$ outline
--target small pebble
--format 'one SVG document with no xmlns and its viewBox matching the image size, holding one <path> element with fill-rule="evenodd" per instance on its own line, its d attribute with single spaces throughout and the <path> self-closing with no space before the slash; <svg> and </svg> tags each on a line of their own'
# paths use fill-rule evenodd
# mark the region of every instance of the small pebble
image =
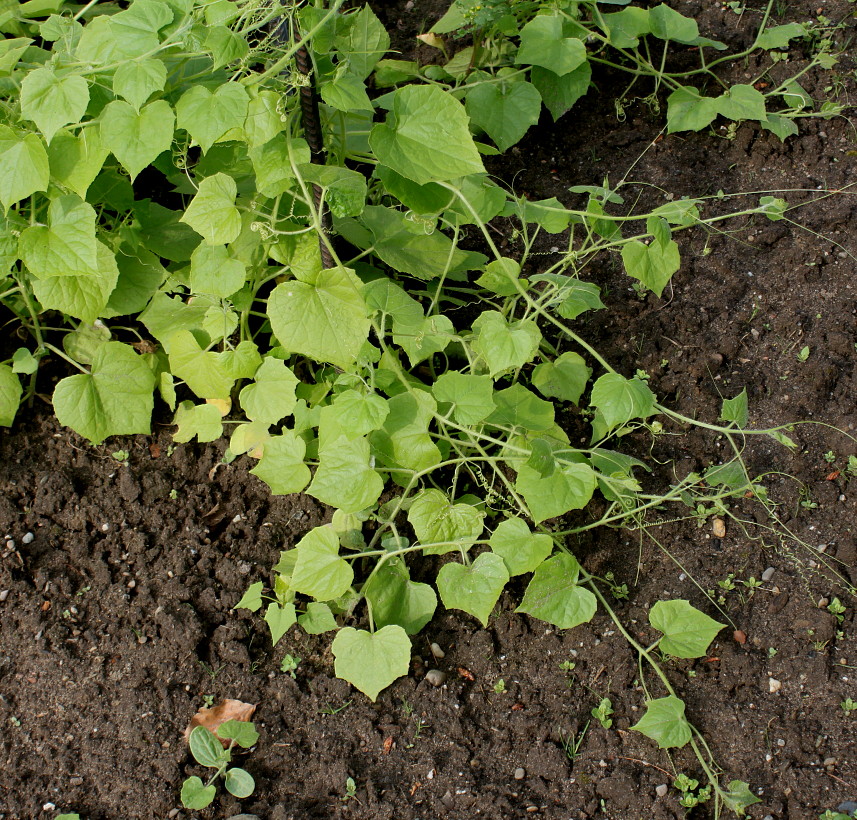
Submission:
<svg viewBox="0 0 857 820">
<path fill-rule="evenodd" d="M 171 819 L 177 817 L 179 813 L 179 809 L 175 808 L 172 808 L 168 813 L 167 817 Z"/>
<path fill-rule="evenodd" d="M 818 600 L 817 604 L 817 608 L 822 609 L 828 606 L 829 602 L 829 598 L 823 597 Z"/>
<path fill-rule="evenodd" d="M 7 600 L 10 591 L 8 589 L 0 591 L 0 602 L 4 602 Z"/>
<path fill-rule="evenodd" d="M 765 817 L 761 819 L 763 820 L 774 820 L 774 818 L 772 815 L 768 814 L 769 815 L 765 815 Z"/>
<path fill-rule="evenodd" d="M 12 539 L 7 539 L 5 543 L 5 547 L 10 550 L 14 550 L 16 546 L 16 542 Z"/>
<path fill-rule="evenodd" d="M 775 568 L 771 567 L 767 567 L 769 568 L 765 569 L 761 576 L 761 580 L 765 582 L 770 581 L 773 577 L 775 573 Z"/>
<path fill-rule="evenodd" d="M 719 518 L 715 518 L 713 522 L 712 532 L 715 537 L 720 538 L 725 537 L 726 533 L 726 529 L 725 522 Z"/>
<path fill-rule="evenodd" d="M 658 797 L 664 797 L 667 795 L 669 788 L 667 784 L 661 784 L 656 787 L 655 792 Z"/>
<path fill-rule="evenodd" d="M 769 687 L 769 693 L 775 693 L 781 690 L 782 686 L 782 682 L 770 676 L 768 681 Z"/>
<path fill-rule="evenodd" d="M 742 645 L 746 643 L 747 638 L 746 633 L 742 630 L 735 630 L 733 633 L 733 637 L 736 642 Z"/>
<path fill-rule="evenodd" d="M 77 776 L 70 778 L 69 782 L 71 786 L 79 786 L 83 784 L 84 780 L 82 777 Z"/>
<path fill-rule="evenodd" d="M 433 655 L 437 659 L 441 659 L 445 658 L 445 652 L 441 648 L 438 643 L 434 642 L 429 646 Z"/>
<path fill-rule="evenodd" d="M 43 811 L 52 811 L 56 809 L 56 805 L 55 804 L 51 802 L 47 802 L 42 807 Z"/>
<path fill-rule="evenodd" d="M 431 769 L 427 774 L 427 778 L 428 780 L 432 780 L 434 778 L 435 774 L 435 770 Z"/>
<path fill-rule="evenodd" d="M 445 683 L 447 676 L 445 672 L 433 668 L 426 673 L 425 678 L 430 684 L 436 687 L 440 687 Z"/>
<path fill-rule="evenodd" d="M 22 538 L 22 543 L 25 545 L 32 543 L 34 539 L 34 534 L 31 532 L 27 532 Z"/>
<path fill-rule="evenodd" d="M 783 739 L 777 739 L 776 744 L 779 747 L 783 747 L 786 745 L 786 741 Z"/>
<path fill-rule="evenodd" d="M 526 770 L 522 767 L 517 767 L 514 772 L 514 780 L 523 780 L 526 776 Z"/>
<path fill-rule="evenodd" d="M 835 757 L 828 757 L 823 760 L 823 766 L 826 768 L 831 768 L 835 766 L 838 762 Z"/>
<path fill-rule="evenodd" d="M 108 532 L 110 529 L 110 524 L 106 523 L 103 523 L 100 528 L 102 532 Z"/>
</svg>

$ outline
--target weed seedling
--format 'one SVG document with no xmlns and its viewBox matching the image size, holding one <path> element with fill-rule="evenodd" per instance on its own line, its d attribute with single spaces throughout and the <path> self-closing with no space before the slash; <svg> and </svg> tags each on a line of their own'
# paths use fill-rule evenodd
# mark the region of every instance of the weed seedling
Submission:
<svg viewBox="0 0 857 820">
<path fill-rule="evenodd" d="M 560 742 L 569 760 L 574 762 L 579 755 L 579 751 L 589 727 L 590 723 L 588 720 L 576 737 L 570 736 L 567 737 L 560 733 Z"/>
<path fill-rule="evenodd" d="M 848 697 L 840 703 L 841 708 L 842 708 L 846 715 L 850 715 L 852 712 L 857 711 L 857 703 L 852 698 Z"/>
<path fill-rule="evenodd" d="M 216 781 L 222 777 L 227 791 L 238 799 L 249 797 L 255 789 L 255 782 L 252 776 L 242 768 L 230 766 L 233 748 L 237 745 L 248 750 L 257 743 L 259 736 L 253 724 L 245 721 L 230 720 L 223 723 L 213 732 L 202 726 L 195 727 L 189 737 L 190 752 L 198 764 L 216 770 L 205 783 L 197 776 L 188 777 L 182 785 L 181 800 L 184 807 L 191 809 L 202 809 L 210 805 L 216 795 Z M 222 740 L 230 741 L 225 749 Z"/>
<path fill-rule="evenodd" d="M 334 707 L 328 703 L 324 709 L 319 710 L 319 714 L 334 716 L 338 714 L 348 708 L 353 703 L 350 699 L 338 707 Z"/>
<path fill-rule="evenodd" d="M 356 783 L 352 777 L 348 777 L 346 780 L 345 793 L 341 799 L 344 803 L 352 799 L 359 803 L 360 802 L 356 795 Z"/>
<path fill-rule="evenodd" d="M 612 727 L 613 723 L 611 716 L 614 712 L 612 708 L 612 703 L 609 698 L 605 697 L 600 700 L 599 705 L 591 710 L 591 715 L 598 720 L 600 724 L 604 729 L 608 729 Z"/>
<path fill-rule="evenodd" d="M 827 607 L 827 611 L 836 616 L 838 622 L 841 624 L 843 621 L 846 608 L 837 597 L 834 597 L 828 605 Z"/>
<path fill-rule="evenodd" d="M 111 453 L 112 457 L 117 461 L 123 464 L 127 464 L 129 459 L 130 455 L 129 451 L 125 450 L 118 450 Z"/>
<path fill-rule="evenodd" d="M 711 798 L 711 794 L 712 790 L 710 785 L 703 788 L 699 788 L 699 782 L 695 779 L 688 777 L 683 774 L 679 774 L 672 785 L 682 794 L 679 800 L 680 805 L 686 808 L 693 808 L 707 801 Z"/>
<path fill-rule="evenodd" d="M 299 657 L 293 656 L 290 654 L 286 654 L 281 662 L 280 671 L 289 675 L 294 679 L 296 679 L 296 671 L 302 659 Z"/>
<path fill-rule="evenodd" d="M 507 691 L 505 682 L 503 678 L 499 678 L 493 687 L 493 691 L 497 694 L 502 694 Z"/>
</svg>

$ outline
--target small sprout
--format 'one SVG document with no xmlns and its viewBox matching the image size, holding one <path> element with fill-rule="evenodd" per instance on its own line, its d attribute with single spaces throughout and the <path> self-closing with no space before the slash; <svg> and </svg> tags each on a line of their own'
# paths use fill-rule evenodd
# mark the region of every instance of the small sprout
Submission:
<svg viewBox="0 0 857 820">
<path fill-rule="evenodd" d="M 176 489 L 171 489 L 169 493 L 169 496 L 171 500 L 176 500 L 178 497 L 178 493 Z"/>
<path fill-rule="evenodd" d="M 576 662 L 566 660 L 560 663 L 559 666 L 560 669 L 565 672 L 572 672 L 576 666 Z"/>
<path fill-rule="evenodd" d="M 286 654 L 282 660 L 280 668 L 281 672 L 288 674 L 294 679 L 296 679 L 296 675 L 295 673 L 302 659 L 299 657 Z"/>
<path fill-rule="evenodd" d="M 797 361 L 802 363 L 807 361 L 810 355 L 811 350 L 809 346 L 805 346 L 796 354 Z"/>
<path fill-rule="evenodd" d="M 127 464 L 130 454 L 128 450 L 118 450 L 111 453 L 112 457 L 118 462 Z"/>
<path fill-rule="evenodd" d="M 604 729 L 610 729 L 614 721 L 609 717 L 615 712 L 612 708 L 612 702 L 608 697 L 603 697 L 596 708 L 591 709 L 591 715 L 596 718 Z"/>
<path fill-rule="evenodd" d="M 500 678 L 496 682 L 493 687 L 495 694 L 502 694 L 506 692 L 506 685 L 504 679 Z"/>
<path fill-rule="evenodd" d="M 346 786 L 345 795 L 341 798 L 343 802 L 353 799 L 357 800 L 356 795 L 356 783 L 352 777 L 348 777 L 346 780 Z"/>
<path fill-rule="evenodd" d="M 826 607 L 828 611 L 836 616 L 839 623 L 842 623 L 846 608 L 840 601 L 838 597 L 834 597 L 830 603 Z"/>
<path fill-rule="evenodd" d="M 840 703 L 841 708 L 842 708 L 846 715 L 850 715 L 852 712 L 857 711 L 857 701 L 854 701 L 852 698 L 848 697 Z"/>
<path fill-rule="evenodd" d="M 835 463 L 836 458 L 836 454 L 832 450 L 828 450 L 823 456 L 824 460 L 829 464 Z"/>
</svg>

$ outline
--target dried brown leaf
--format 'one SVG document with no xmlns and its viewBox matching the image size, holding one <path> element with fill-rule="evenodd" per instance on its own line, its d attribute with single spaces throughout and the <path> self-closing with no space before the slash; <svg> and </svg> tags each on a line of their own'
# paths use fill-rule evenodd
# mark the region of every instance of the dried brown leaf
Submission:
<svg viewBox="0 0 857 820">
<path fill-rule="evenodd" d="M 186 742 L 189 738 L 190 734 L 195 727 L 202 726 L 215 734 L 217 728 L 226 721 L 233 720 L 244 722 L 249 722 L 256 708 L 256 704 L 249 704 L 235 699 L 225 699 L 212 708 L 203 707 L 193 716 L 183 735 Z M 227 748 L 229 741 L 221 739 L 221 743 Z"/>
</svg>

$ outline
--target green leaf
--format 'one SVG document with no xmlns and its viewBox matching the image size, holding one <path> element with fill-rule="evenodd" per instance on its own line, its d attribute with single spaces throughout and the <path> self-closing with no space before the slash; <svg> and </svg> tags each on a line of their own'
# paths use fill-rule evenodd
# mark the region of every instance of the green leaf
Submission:
<svg viewBox="0 0 857 820">
<path fill-rule="evenodd" d="M 200 146 L 205 154 L 217 142 L 233 129 L 242 128 L 248 112 L 249 99 L 246 91 L 242 85 L 236 82 L 228 82 L 218 86 L 214 93 L 202 85 L 195 85 L 181 97 L 176 105 L 177 127 L 185 129 Z"/>
<path fill-rule="evenodd" d="M 239 260 L 231 257 L 225 245 L 199 244 L 191 256 L 190 287 L 192 292 L 206 294 L 221 298 L 227 298 L 241 289 L 245 282 L 247 275 L 245 265 Z"/>
<path fill-rule="evenodd" d="M 266 357 L 254 376 L 255 383 L 244 387 L 239 394 L 239 401 L 249 420 L 262 422 L 272 425 L 291 414 L 296 403 L 295 389 L 299 382 L 297 378 L 282 360 L 271 357 Z"/>
<path fill-rule="evenodd" d="M 232 719 L 223 722 L 217 728 L 215 733 L 219 738 L 229 740 L 235 740 L 237 744 L 243 748 L 248 749 L 255 745 L 259 739 L 259 734 L 252 722 Z"/>
<path fill-rule="evenodd" d="M 793 119 L 768 113 L 767 120 L 759 122 L 762 128 L 773 133 L 783 142 L 790 136 L 798 135 L 798 128 Z"/>
<path fill-rule="evenodd" d="M 389 414 L 382 428 L 369 436 L 376 454 L 386 467 L 399 469 L 390 469 L 393 478 L 407 485 L 407 475 L 412 471 L 424 471 L 440 463 L 442 459 L 441 453 L 427 431 L 437 409 L 434 399 L 422 390 L 411 393 L 405 393 L 392 397 L 389 401 Z"/>
<path fill-rule="evenodd" d="M 447 270 L 460 270 L 467 267 L 468 254 L 454 247 L 451 239 L 437 230 L 427 235 L 421 226 L 407 219 L 405 214 L 385 207 L 369 206 L 364 209 L 362 220 L 372 232 L 375 239 L 374 251 L 380 258 L 394 269 L 427 280 L 439 277 Z"/>
<path fill-rule="evenodd" d="M 716 117 L 718 113 L 717 105 L 714 98 L 701 96 L 697 88 L 688 86 L 681 86 L 667 97 L 667 127 L 668 133 L 674 133 L 680 131 L 698 131 L 710 124 Z"/>
<path fill-rule="evenodd" d="M 764 50 L 778 50 L 788 48 L 790 40 L 800 37 L 807 36 L 807 28 L 802 24 L 794 22 L 786 24 L 767 28 L 758 35 L 755 46 Z"/>
<path fill-rule="evenodd" d="M 292 577 L 291 585 L 294 590 L 308 595 L 320 601 L 328 601 L 343 595 L 353 583 L 354 574 L 350 564 L 339 556 L 339 541 L 334 531 L 327 526 L 313 528 L 296 546 L 297 552 L 297 561 Z"/>
<path fill-rule="evenodd" d="M 420 184 L 450 180 L 473 173 L 481 173 L 485 170 L 469 132 L 467 116 L 463 106 L 447 93 L 435 86 L 409 86 L 394 91 L 391 110 L 385 123 L 374 125 L 369 138 L 370 145 L 380 162 L 403 176 Z"/>
<path fill-rule="evenodd" d="M 311 479 L 311 472 L 304 462 L 306 447 L 304 440 L 291 431 L 286 431 L 281 435 L 272 437 L 265 442 L 261 459 L 257 465 L 249 471 L 268 485 L 273 495 L 286 495 L 299 492 L 305 488 Z"/>
<path fill-rule="evenodd" d="M 661 232 L 647 245 L 637 240 L 633 240 L 622 247 L 622 260 L 628 275 L 638 280 L 659 297 L 674 274 L 680 268 L 680 256 L 677 243 L 670 238 L 670 233 L 666 221 L 658 217 L 649 217 L 650 232 L 654 232 L 656 225 L 663 225 Z"/>
<path fill-rule="evenodd" d="M 743 464 L 738 458 L 721 465 L 712 465 L 703 472 L 703 477 L 710 486 L 724 486 L 733 491 L 737 490 L 750 489 L 750 481 Z"/>
<path fill-rule="evenodd" d="M 117 282 L 119 274 L 114 255 L 106 245 L 97 241 L 96 248 L 97 269 L 86 276 L 57 276 L 32 280 L 32 286 L 34 294 L 44 309 L 55 309 L 80 319 L 86 323 L 91 323 L 104 314 L 109 297 Z"/>
<path fill-rule="evenodd" d="M 69 189 L 82 198 L 86 197 L 89 187 L 98 175 L 110 151 L 102 145 L 99 128 L 86 128 L 81 130 L 79 136 L 74 136 L 62 131 L 53 138 L 48 150 L 51 176 L 64 187 Z"/>
<path fill-rule="evenodd" d="M 22 347 L 15 350 L 12 359 L 12 371 L 16 374 L 21 374 L 30 375 L 34 373 L 38 370 L 38 360 L 32 355 L 28 349 Z"/>
<path fill-rule="evenodd" d="M 225 174 L 219 173 L 202 180 L 194 197 L 180 221 L 189 225 L 208 242 L 215 245 L 229 243 L 238 238 L 241 230 L 241 216 L 235 205 L 237 190 L 235 179 Z"/>
<path fill-rule="evenodd" d="M 723 801 L 727 808 L 733 811 L 740 816 L 744 815 L 747 807 L 755 803 L 761 802 L 760 798 L 756 796 L 750 791 L 748 783 L 738 780 L 731 780 L 727 786 L 727 791 L 721 793 Z"/>
<path fill-rule="evenodd" d="M 169 103 L 164 100 L 157 100 L 147 105 L 138 113 L 132 105 L 122 100 L 115 100 L 104 108 L 101 124 L 101 137 L 104 146 L 110 150 L 126 170 L 133 181 L 140 172 L 171 146 L 175 123 L 175 117 Z"/>
<path fill-rule="evenodd" d="M 453 202 L 454 193 L 436 183 L 418 184 L 387 167 L 379 164 L 375 167 L 374 176 L 381 181 L 388 192 L 398 199 L 408 208 L 419 214 L 438 214 Z"/>
<path fill-rule="evenodd" d="M 232 609 L 244 608 L 256 613 L 262 605 L 262 600 L 263 582 L 259 581 L 252 584 L 247 590 L 239 601 Z"/>
<path fill-rule="evenodd" d="M 377 394 L 363 394 L 353 390 L 347 390 L 338 395 L 327 411 L 336 422 L 342 433 L 348 439 L 358 438 L 381 428 L 389 412 L 388 402 Z"/>
<path fill-rule="evenodd" d="M 380 691 L 408 672 L 410 663 L 411 643 L 404 628 L 391 624 L 373 633 L 346 626 L 338 632 L 330 648 L 336 661 L 334 667 L 336 675 L 352 684 L 374 702 Z"/>
<path fill-rule="evenodd" d="M 600 298 L 600 289 L 598 285 L 563 275 L 549 274 L 542 274 L 531 278 L 532 282 L 549 281 L 557 287 L 556 301 L 558 304 L 554 309 L 557 314 L 566 319 L 573 320 L 586 311 L 606 309 Z"/>
<path fill-rule="evenodd" d="M 531 81 L 538 91 L 545 105 L 555 122 L 561 118 L 579 99 L 585 96 L 591 84 L 591 67 L 588 60 L 571 71 L 561 76 L 548 69 L 537 65 L 532 67 L 530 74 Z"/>
<path fill-rule="evenodd" d="M 369 333 L 370 324 L 365 303 L 361 294 L 361 284 L 350 270 L 343 268 L 331 268 L 320 272 L 309 282 L 290 281 L 277 285 L 268 300 L 268 313 L 273 331 L 279 342 L 287 351 L 301 353 L 319 361 L 326 361 L 347 370 L 356 362 L 361 348 Z"/>
<path fill-rule="evenodd" d="M 442 601 L 447 609 L 460 609 L 474 616 L 486 627 L 491 612 L 510 577 L 502 557 L 491 552 L 484 552 L 477 557 L 470 566 L 454 563 L 445 564 L 438 573 L 436 582 Z"/>
<path fill-rule="evenodd" d="M 275 646 L 292 625 L 296 623 L 297 618 L 294 603 L 288 603 L 281 607 L 279 604 L 272 602 L 267 607 L 264 618 L 270 630 L 272 642 L 272 646 Z"/>
<path fill-rule="evenodd" d="M 639 37 L 651 32 L 651 24 L 649 10 L 635 7 L 629 7 L 619 12 L 601 15 L 602 25 L 609 37 L 610 42 L 615 48 L 630 49 L 636 48 L 639 44 Z"/>
<path fill-rule="evenodd" d="M 214 26 L 208 30 L 203 46 L 207 50 L 212 54 L 214 70 L 231 63 L 243 59 L 249 52 L 249 45 L 246 39 L 237 32 L 225 26 Z"/>
<path fill-rule="evenodd" d="M 724 399 L 721 410 L 720 419 L 730 423 L 734 423 L 737 427 L 742 429 L 747 426 L 749 417 L 748 408 L 748 395 L 745 387 L 737 396 L 731 399 Z"/>
<path fill-rule="evenodd" d="M 656 398 L 646 383 L 638 378 L 627 379 L 620 374 L 609 373 L 600 377 L 593 386 L 591 396 L 591 406 L 596 407 L 602 415 L 608 429 L 614 429 L 635 418 L 644 419 L 656 412 L 654 406 Z"/>
<path fill-rule="evenodd" d="M 535 86 L 527 81 L 522 82 L 488 83 L 477 85 L 468 92 L 466 99 L 466 110 L 471 122 L 486 132 L 496 144 L 500 151 L 505 151 L 520 140 L 531 126 L 538 123 L 541 107 L 541 97 Z"/>
<path fill-rule="evenodd" d="M 693 44 L 699 36 L 698 26 L 695 20 L 682 15 L 665 4 L 661 4 L 650 9 L 649 14 L 650 31 L 656 37 L 663 40 L 670 40 L 686 44 Z"/>
<path fill-rule="evenodd" d="M 5 210 L 25 198 L 38 191 L 46 191 L 49 183 L 50 173 L 48 156 L 43 142 L 37 135 L 30 133 L 20 136 L 5 125 L 0 125 L 0 202 Z"/>
<path fill-rule="evenodd" d="M 597 607 L 597 601 L 592 592 L 577 585 L 580 567 L 576 559 L 567 553 L 560 553 L 543 562 L 536 570 L 528 586 L 521 604 L 516 611 L 526 613 L 553 624 L 562 629 L 569 629 L 592 619 Z"/>
<path fill-rule="evenodd" d="M 518 427 L 533 432 L 542 432 L 554 427 L 554 405 L 541 399 L 519 383 L 515 383 L 510 387 L 494 394 L 496 409 L 488 419 L 488 423 L 500 426 Z"/>
<path fill-rule="evenodd" d="M 665 634 L 658 644 L 662 651 L 679 658 L 697 658 L 704 655 L 708 646 L 719 631 L 725 627 L 690 605 L 688 600 L 659 601 L 650 609 L 649 618 L 651 626 Z"/>
<path fill-rule="evenodd" d="M 433 315 L 423 319 L 415 325 L 408 325 L 394 321 L 393 326 L 394 333 L 393 340 L 400 345 L 408 357 L 412 367 L 425 360 L 430 358 L 436 353 L 443 352 L 451 342 L 457 338 L 452 322 L 446 315 Z"/>
<path fill-rule="evenodd" d="M 483 530 L 485 513 L 475 507 L 465 503 L 453 504 L 445 494 L 435 488 L 419 492 L 408 511 L 407 517 L 414 529 L 418 540 L 421 544 L 428 545 L 435 543 L 440 545 L 422 549 L 424 555 L 440 555 L 459 549 L 467 549 L 478 540 Z"/>
<path fill-rule="evenodd" d="M 19 242 L 21 257 L 32 274 L 38 278 L 61 277 L 84 277 L 96 274 L 98 270 L 98 245 L 95 232 L 96 213 L 94 208 L 76 195 L 70 194 L 51 199 L 48 211 L 48 226 L 33 226 L 22 232 Z"/>
<path fill-rule="evenodd" d="M 200 765 L 211 768 L 218 768 L 230 759 L 230 753 L 225 750 L 217 736 L 210 730 L 202 726 L 197 726 L 190 732 L 189 743 L 190 751 L 194 758 Z"/>
<path fill-rule="evenodd" d="M 525 522 L 519 518 L 508 518 L 499 523 L 489 540 L 492 551 L 502 558 L 510 575 L 514 576 L 534 571 L 553 551 L 553 541 L 548 534 L 533 534 Z"/>
<path fill-rule="evenodd" d="M 310 164 L 300 164 L 298 169 L 305 181 L 321 185 L 325 190 L 325 199 L 335 217 L 341 218 L 360 215 L 364 209 L 367 193 L 366 179 L 362 174 L 340 166 Z"/>
<path fill-rule="evenodd" d="M 308 163 L 310 159 L 309 145 L 303 139 L 288 139 L 283 133 L 278 133 L 268 142 L 261 146 L 250 149 L 249 154 L 256 177 L 256 187 L 265 196 L 273 198 L 290 190 L 294 185 L 294 173 L 292 165 Z"/>
<path fill-rule="evenodd" d="M 206 399 L 223 399 L 228 398 L 234 381 L 227 373 L 220 361 L 217 352 L 203 350 L 190 330 L 180 330 L 170 336 L 168 350 L 171 373 L 184 381 L 187 385 L 198 397 Z"/>
<path fill-rule="evenodd" d="M 338 72 L 332 78 L 320 84 L 320 95 L 324 102 L 333 108 L 343 112 L 356 111 L 373 111 L 372 102 L 368 96 L 364 82 L 356 76 L 347 72 Z"/>
<path fill-rule="evenodd" d="M 384 488 L 384 481 L 372 465 L 369 441 L 364 438 L 350 439 L 344 435 L 323 444 L 319 450 L 319 465 L 312 483 L 306 492 L 324 503 L 347 512 L 357 512 L 375 504 Z"/>
<path fill-rule="evenodd" d="M 522 320 L 509 323 L 499 311 L 483 311 L 473 323 L 473 329 L 477 335 L 472 347 L 486 365 L 492 378 L 504 373 L 521 367 L 535 356 L 542 338 L 541 333 L 533 320 Z"/>
<path fill-rule="evenodd" d="M 235 380 L 253 378 L 258 368 L 263 362 L 255 343 L 249 340 L 244 340 L 233 349 L 224 351 L 219 354 L 219 360 L 225 371 Z"/>
<path fill-rule="evenodd" d="M 285 123 L 281 120 L 278 108 L 281 99 L 279 95 L 270 90 L 259 91 L 257 96 L 249 101 L 247 114 L 243 128 L 250 149 L 259 147 L 270 141 L 284 129 Z"/>
<path fill-rule="evenodd" d="M 143 58 L 124 63 L 117 68 L 113 80 L 113 92 L 127 101 L 138 111 L 155 91 L 163 91 L 167 78 L 167 71 L 165 63 L 159 59 L 149 58 Z"/>
<path fill-rule="evenodd" d="M 234 767 L 226 771 L 224 781 L 224 785 L 227 791 L 237 798 L 242 799 L 251 796 L 255 788 L 255 782 L 252 776 L 242 768 Z"/>
<path fill-rule="evenodd" d="M 738 84 L 731 87 L 719 97 L 713 99 L 717 112 L 727 118 L 736 121 L 747 120 L 764 121 L 767 117 L 765 106 L 765 98 L 763 94 L 751 85 Z"/>
<path fill-rule="evenodd" d="M 543 396 L 557 398 L 564 401 L 571 401 L 576 405 L 585 389 L 592 372 L 580 355 L 573 352 L 567 352 L 562 354 L 553 361 L 540 364 L 534 369 L 531 379 L 533 384 Z"/>
<path fill-rule="evenodd" d="M 432 618 L 437 607 L 437 596 L 429 584 L 412 582 L 407 567 L 401 558 L 395 557 L 388 560 L 374 572 L 361 591 L 371 607 L 372 617 L 377 628 L 392 624 L 399 625 L 410 636 L 419 633 Z"/>
<path fill-rule="evenodd" d="M 50 65 L 32 71 L 26 75 L 21 83 L 20 97 L 21 115 L 23 119 L 33 120 L 43 135 L 49 145 L 55 133 L 64 125 L 78 123 L 85 113 L 90 97 L 88 84 L 82 76 L 71 74 L 59 77 Z"/>
<path fill-rule="evenodd" d="M 214 799 L 216 795 L 216 787 L 213 785 L 204 785 L 201 779 L 195 775 L 186 779 L 183 783 L 181 790 L 181 800 L 182 804 L 185 808 L 197 810 L 206 808 Z"/>
<path fill-rule="evenodd" d="M 367 4 L 355 15 L 351 18 L 347 38 L 337 38 L 337 49 L 348 58 L 348 70 L 362 80 L 368 77 L 377 63 L 384 55 L 390 47 L 390 38 L 384 26 Z"/>
<path fill-rule="evenodd" d="M 12 425 L 20 403 L 20 399 L 23 391 L 19 378 L 7 364 L 0 364 L 0 426 L 8 427 Z"/>
<path fill-rule="evenodd" d="M 540 15 L 529 21 L 522 29 L 520 35 L 521 44 L 515 60 L 516 64 L 541 66 L 560 76 L 567 74 L 586 62 L 586 48 L 582 41 L 574 37 L 565 37 L 563 30 L 563 18 L 558 15 Z"/>
<path fill-rule="evenodd" d="M 760 198 L 760 209 L 764 211 L 766 217 L 771 221 L 779 221 L 783 219 L 785 211 L 789 208 L 786 200 L 770 196 L 764 196 Z"/>
<path fill-rule="evenodd" d="M 657 742 L 659 748 L 665 748 L 682 747 L 690 741 L 692 736 L 690 725 L 685 717 L 685 703 L 675 696 L 671 695 L 666 697 L 648 701 L 646 705 L 646 713 L 632 728 Z"/>
<path fill-rule="evenodd" d="M 183 401 L 178 407 L 172 423 L 178 425 L 178 429 L 173 436 L 174 441 L 181 443 L 188 442 L 197 437 L 200 443 L 215 441 L 223 434 L 222 416 L 220 411 L 216 406 L 209 404 L 195 405 L 190 401 Z"/>
<path fill-rule="evenodd" d="M 302 628 L 309 634 L 316 635 L 337 629 L 338 625 L 328 605 L 324 603 L 316 602 L 310 602 L 306 608 L 306 612 L 298 617 L 297 621 Z"/>
<path fill-rule="evenodd" d="M 589 503 L 596 486 L 596 474 L 587 464 L 570 463 L 572 464 L 558 464 L 552 473 L 545 477 L 536 469 L 526 464 L 520 467 L 514 487 L 524 498 L 535 521 L 540 522 L 558 516 L 575 509 L 582 509 Z"/>
<path fill-rule="evenodd" d="M 97 445 L 110 435 L 126 435 L 150 432 L 150 426 L 155 378 L 146 361 L 129 346 L 118 342 L 106 342 L 96 350 L 90 374 L 81 374 L 68 377 L 58 383 L 53 395 L 53 403 L 56 415 L 61 424 L 70 427 Z"/>
<path fill-rule="evenodd" d="M 506 257 L 502 257 L 491 262 L 486 266 L 485 271 L 476 281 L 478 285 L 500 296 L 510 296 L 519 294 L 519 288 L 526 291 L 528 284 L 527 280 L 518 278 L 520 273 L 520 265 L 513 259 Z"/>
<path fill-rule="evenodd" d="M 459 424 L 474 425 L 482 421 L 494 411 L 495 405 L 493 398 L 493 382 L 490 377 L 469 375 L 454 371 L 450 371 L 439 376 L 432 387 L 432 392 L 439 403 L 447 402 L 452 404 L 453 417 Z"/>
</svg>

